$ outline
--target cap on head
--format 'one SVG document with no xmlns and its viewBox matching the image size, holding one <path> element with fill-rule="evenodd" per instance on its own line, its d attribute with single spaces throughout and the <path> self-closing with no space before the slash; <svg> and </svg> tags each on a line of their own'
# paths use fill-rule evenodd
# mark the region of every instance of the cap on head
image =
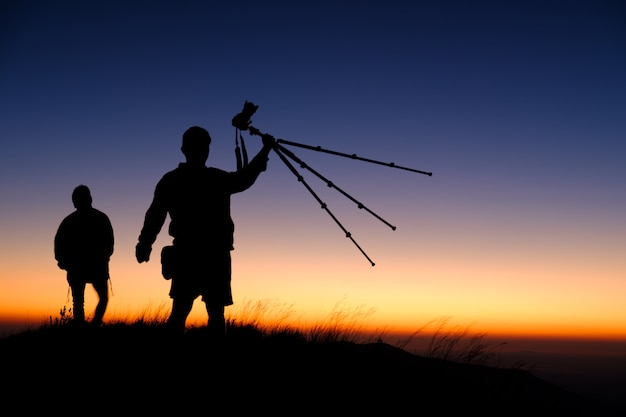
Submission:
<svg viewBox="0 0 626 417">
<path fill-rule="evenodd" d="M 72 194 L 72 200 L 74 207 L 78 209 L 91 207 L 92 203 L 92 197 L 89 188 L 85 185 L 81 184 L 75 188 Z"/>
</svg>

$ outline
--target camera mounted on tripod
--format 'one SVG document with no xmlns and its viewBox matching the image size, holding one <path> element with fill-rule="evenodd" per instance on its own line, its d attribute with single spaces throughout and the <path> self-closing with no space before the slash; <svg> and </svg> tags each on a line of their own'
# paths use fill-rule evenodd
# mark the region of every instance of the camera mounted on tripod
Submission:
<svg viewBox="0 0 626 417">
<path fill-rule="evenodd" d="M 232 126 L 240 130 L 245 131 L 250 127 L 251 123 L 251 118 L 253 114 L 257 111 L 259 106 L 251 102 L 245 101 L 242 111 L 233 117 L 232 122 Z"/>
</svg>

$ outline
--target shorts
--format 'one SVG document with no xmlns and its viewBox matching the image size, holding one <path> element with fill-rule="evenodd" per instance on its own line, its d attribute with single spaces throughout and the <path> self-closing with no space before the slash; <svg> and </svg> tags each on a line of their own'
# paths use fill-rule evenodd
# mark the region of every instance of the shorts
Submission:
<svg viewBox="0 0 626 417">
<path fill-rule="evenodd" d="M 171 298 L 179 298 L 194 299 L 201 295 L 205 303 L 212 305 L 232 305 L 231 274 L 231 254 L 229 249 L 224 250 L 189 248 L 181 248 L 177 255 L 179 263 L 173 275 L 169 294 Z"/>
</svg>

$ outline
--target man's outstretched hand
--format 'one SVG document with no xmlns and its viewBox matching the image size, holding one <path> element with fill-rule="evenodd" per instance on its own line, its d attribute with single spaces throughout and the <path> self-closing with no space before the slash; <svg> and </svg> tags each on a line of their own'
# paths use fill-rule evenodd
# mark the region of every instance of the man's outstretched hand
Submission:
<svg viewBox="0 0 626 417">
<path fill-rule="evenodd" d="M 139 263 L 145 262 L 149 261 L 152 248 L 152 246 L 151 245 L 140 242 L 136 245 L 136 258 Z"/>
</svg>

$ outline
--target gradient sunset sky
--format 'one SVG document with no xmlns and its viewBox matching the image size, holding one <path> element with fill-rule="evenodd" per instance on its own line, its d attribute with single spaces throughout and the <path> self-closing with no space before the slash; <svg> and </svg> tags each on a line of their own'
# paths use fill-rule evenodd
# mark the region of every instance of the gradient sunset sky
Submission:
<svg viewBox="0 0 626 417">
<path fill-rule="evenodd" d="M 302 324 L 325 317 L 336 307 L 369 311 L 368 325 L 381 329 L 413 331 L 440 317 L 493 334 L 626 338 L 626 6 L 620 1 L 384 1 L 286 2 L 262 1 L 4 1 L 0 7 L 0 231 L 0 320 L 37 324 L 70 305 L 65 274 L 54 261 L 53 238 L 60 221 L 73 210 L 70 193 L 79 183 L 91 187 L 95 207 L 110 215 L 117 241 L 111 263 L 112 295 L 106 320 L 170 308 L 169 283 L 160 276 L 159 250 L 171 241 L 164 227 L 148 264 L 137 264 L 133 250 L 157 181 L 184 159 L 179 147 L 183 131 L 194 124 L 207 128 L 213 139 L 208 165 L 235 170 L 235 131 L 230 122 L 248 100 L 260 106 L 252 125 L 278 138 L 431 172 L 430 176 L 290 146 L 297 156 L 398 229 L 392 229 L 302 168 L 300 173 L 376 265 L 372 266 L 275 153 L 253 189 L 232 197 L 232 212 L 236 225 L 233 270 L 234 313 L 247 303 L 261 301 L 290 308 Z M 250 155 L 261 147 L 258 136 L 243 135 Z M 206 315 L 198 298 L 191 317 L 203 321 Z M 87 287 L 87 312 L 94 311 L 94 293 Z"/>
</svg>

